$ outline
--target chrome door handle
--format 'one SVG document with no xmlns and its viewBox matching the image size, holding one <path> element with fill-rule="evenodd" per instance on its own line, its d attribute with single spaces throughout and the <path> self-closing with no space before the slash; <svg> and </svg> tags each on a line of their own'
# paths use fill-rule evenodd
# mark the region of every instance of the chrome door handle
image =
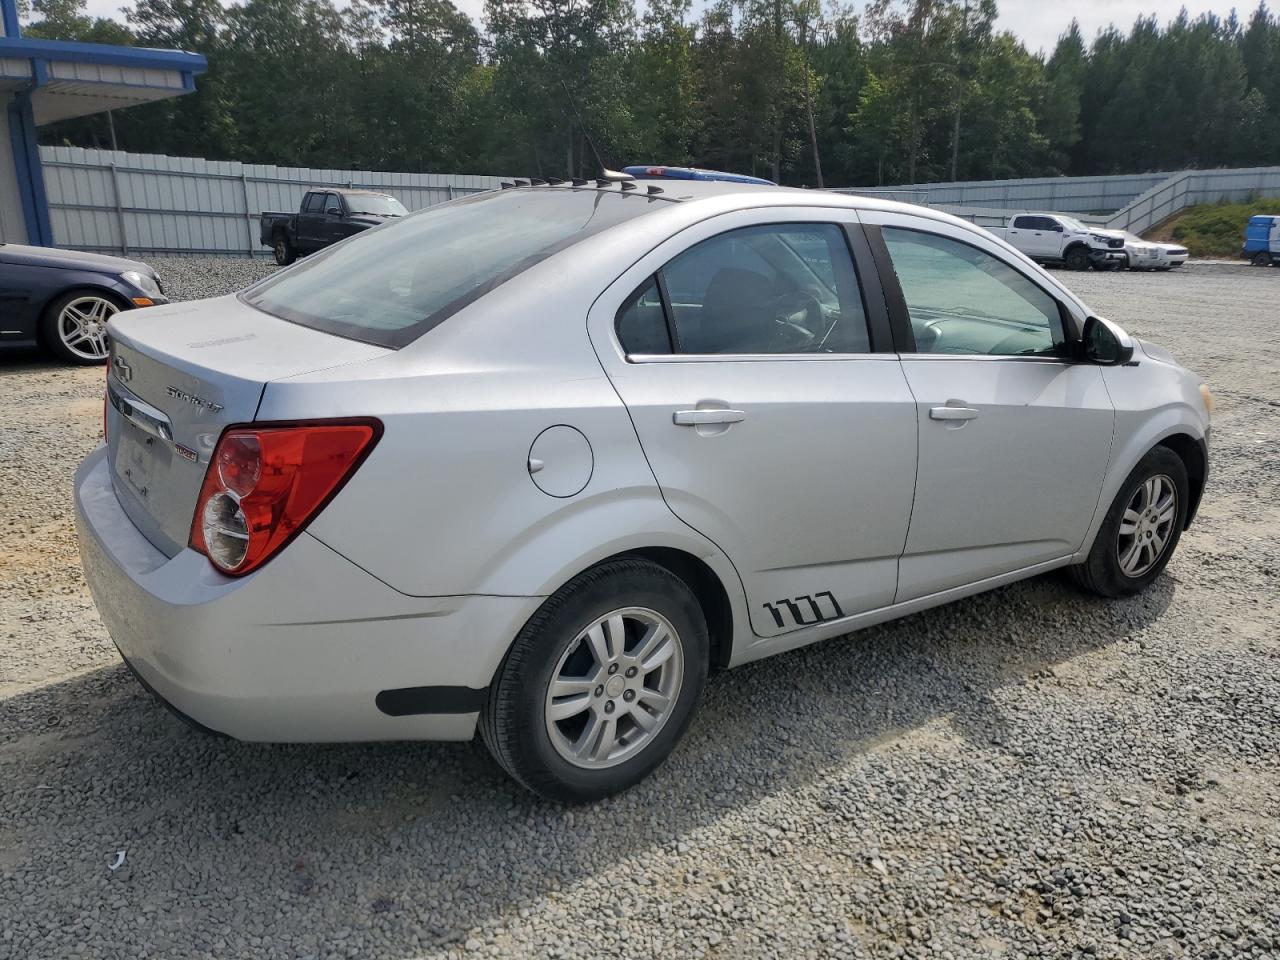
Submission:
<svg viewBox="0 0 1280 960">
<path fill-rule="evenodd" d="M 975 419 L 979 416 L 979 411 L 973 408 L 958 406 L 942 406 L 930 408 L 929 415 L 931 419 L 942 421 L 965 421 Z"/>
<path fill-rule="evenodd" d="M 730 424 L 742 421 L 747 417 L 744 411 L 732 409 L 695 409 L 675 411 L 673 415 L 673 423 L 677 425 L 692 426 L 715 424 Z"/>
</svg>

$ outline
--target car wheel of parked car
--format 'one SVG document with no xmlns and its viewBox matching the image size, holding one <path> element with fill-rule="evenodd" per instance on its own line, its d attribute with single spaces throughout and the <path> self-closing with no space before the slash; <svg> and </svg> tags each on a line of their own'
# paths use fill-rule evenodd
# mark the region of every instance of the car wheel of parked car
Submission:
<svg viewBox="0 0 1280 960">
<path fill-rule="evenodd" d="M 292 244 L 286 235 L 282 234 L 277 234 L 274 241 L 273 248 L 275 262 L 280 266 L 286 266 L 294 262 L 297 256 L 296 251 Z"/>
<path fill-rule="evenodd" d="M 708 628 L 696 598 L 683 580 L 661 567 L 641 559 L 625 558 L 607 562 L 582 574 L 548 598 L 520 632 L 491 685 L 480 723 L 485 743 L 503 768 L 523 785 L 553 800 L 587 802 L 626 789 L 644 778 L 666 758 L 687 727 L 705 683 L 709 657 Z"/>
<path fill-rule="evenodd" d="M 109 347 L 107 325 L 110 318 L 123 309 L 123 305 L 110 295 L 99 291 L 80 290 L 66 293 L 54 300 L 46 309 L 42 318 L 42 340 L 58 359 L 71 363 L 85 365 L 99 364 L 106 361 Z"/>
<path fill-rule="evenodd" d="M 1251 262 L 1253 266 L 1263 267 L 1270 266 L 1272 262 L 1272 258 L 1270 253 L 1266 251 L 1259 251 L 1253 255 Z"/>
<path fill-rule="evenodd" d="M 1071 249 L 1067 251 L 1064 262 L 1067 269 L 1077 271 L 1083 271 L 1088 269 L 1090 264 L 1090 257 L 1088 249 L 1082 245 Z"/>
<path fill-rule="evenodd" d="M 1069 569 L 1077 583 L 1089 590 L 1106 597 L 1121 597 L 1141 591 L 1160 575 L 1175 550 L 1185 523 L 1189 488 L 1185 465 L 1178 455 L 1166 447 L 1156 447 L 1148 453 L 1126 479 L 1108 511 L 1087 560 Z"/>
</svg>

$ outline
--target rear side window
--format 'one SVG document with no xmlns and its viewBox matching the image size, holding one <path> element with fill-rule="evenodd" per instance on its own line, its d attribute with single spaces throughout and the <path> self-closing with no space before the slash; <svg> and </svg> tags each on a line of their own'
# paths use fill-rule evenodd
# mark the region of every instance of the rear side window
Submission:
<svg viewBox="0 0 1280 960">
<path fill-rule="evenodd" d="M 627 354 L 669 354 L 673 352 L 660 292 L 655 277 L 650 277 L 624 303 L 617 316 L 617 329 L 619 340 Z"/>
<path fill-rule="evenodd" d="M 377 227 L 324 250 L 250 288 L 241 295 L 247 303 L 274 316 L 337 335 L 392 348 L 404 346 L 478 298 L 542 260 L 594 234 L 665 205 L 636 195 L 592 190 L 551 189 L 543 187 L 488 192 L 430 208 Z"/>
<path fill-rule="evenodd" d="M 727 232 L 699 243 L 670 261 L 660 272 L 666 287 L 675 352 L 686 354 L 785 354 L 870 352 L 870 344 L 864 307 L 855 270 L 843 232 L 836 225 L 787 223 L 756 226 Z M 654 344 L 665 334 L 665 319 L 655 283 L 647 282 L 650 293 L 628 301 L 619 315 L 619 338 L 628 353 L 669 352 L 633 349 L 642 329 Z"/>
<path fill-rule="evenodd" d="M 1064 341 L 1060 309 L 1057 301 L 1019 271 L 975 246 L 924 231 L 887 227 L 882 230 L 908 309 L 917 351 L 954 354 L 1014 355 L 1054 354 Z"/>
</svg>

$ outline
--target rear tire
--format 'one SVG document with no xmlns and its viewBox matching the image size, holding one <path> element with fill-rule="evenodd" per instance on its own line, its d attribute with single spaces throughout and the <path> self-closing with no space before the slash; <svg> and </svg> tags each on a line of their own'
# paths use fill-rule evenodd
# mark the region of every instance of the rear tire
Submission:
<svg viewBox="0 0 1280 960">
<path fill-rule="evenodd" d="M 1064 262 L 1066 269 L 1076 271 L 1083 271 L 1088 270 L 1090 263 L 1090 255 L 1087 247 L 1082 246 L 1078 246 L 1068 250 L 1065 255 Z"/>
<path fill-rule="evenodd" d="M 1259 251 L 1252 256 L 1251 264 L 1256 267 L 1266 267 L 1272 265 L 1272 258 L 1270 253 L 1265 251 Z"/>
<path fill-rule="evenodd" d="M 277 232 L 273 244 L 274 261 L 280 266 L 287 266 L 293 263 L 297 258 L 296 250 L 286 234 Z"/>
<path fill-rule="evenodd" d="M 1167 447 L 1157 446 L 1147 453 L 1122 484 L 1105 517 L 1086 561 L 1068 568 L 1075 582 L 1086 590 L 1108 598 L 1128 596 L 1142 591 L 1161 574 L 1175 551 L 1185 524 L 1189 500 L 1189 487 L 1186 468 L 1181 458 Z"/>
<path fill-rule="evenodd" d="M 483 739 L 498 763 L 523 786 L 550 799 L 573 803 L 592 801 L 625 790 L 646 777 L 668 756 L 688 726 L 705 683 L 709 659 L 709 641 L 705 619 L 694 594 L 681 578 L 645 560 L 625 558 L 609 561 L 579 575 L 546 600 L 520 632 L 494 678 L 479 722 Z"/>
</svg>

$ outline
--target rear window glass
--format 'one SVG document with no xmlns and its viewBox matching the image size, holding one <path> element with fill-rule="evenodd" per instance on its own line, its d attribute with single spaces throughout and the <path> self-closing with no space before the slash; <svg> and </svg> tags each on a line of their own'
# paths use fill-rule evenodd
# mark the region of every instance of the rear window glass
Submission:
<svg viewBox="0 0 1280 960">
<path fill-rule="evenodd" d="M 641 196 L 595 190 L 528 188 L 480 194 L 424 210 L 360 234 L 348 241 L 326 249 L 248 289 L 241 296 L 248 304 L 282 319 L 349 338 L 393 348 L 404 346 L 470 303 L 536 263 L 600 231 L 660 207 L 661 203 Z"/>
</svg>

